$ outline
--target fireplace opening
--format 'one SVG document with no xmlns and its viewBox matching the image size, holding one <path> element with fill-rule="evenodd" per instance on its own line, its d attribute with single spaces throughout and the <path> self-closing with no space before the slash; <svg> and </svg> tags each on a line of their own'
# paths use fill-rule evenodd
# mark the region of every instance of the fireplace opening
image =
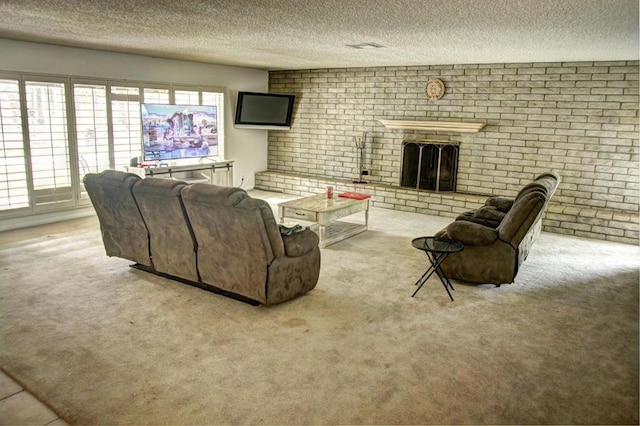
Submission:
<svg viewBox="0 0 640 426">
<path fill-rule="evenodd" d="M 419 189 L 432 190 L 439 192 L 455 192 L 456 184 L 459 148 L 457 142 L 439 141 L 426 141 L 403 141 L 402 157 L 401 186 Z"/>
</svg>

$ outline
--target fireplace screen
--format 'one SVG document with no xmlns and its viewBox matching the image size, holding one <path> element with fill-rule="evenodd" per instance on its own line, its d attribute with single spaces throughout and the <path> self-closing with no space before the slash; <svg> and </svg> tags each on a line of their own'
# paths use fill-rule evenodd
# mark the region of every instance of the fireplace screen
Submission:
<svg viewBox="0 0 640 426">
<path fill-rule="evenodd" d="M 459 146 L 453 143 L 430 141 L 412 142 L 403 141 L 401 186 L 438 191 L 455 191 L 457 173 Z"/>
</svg>

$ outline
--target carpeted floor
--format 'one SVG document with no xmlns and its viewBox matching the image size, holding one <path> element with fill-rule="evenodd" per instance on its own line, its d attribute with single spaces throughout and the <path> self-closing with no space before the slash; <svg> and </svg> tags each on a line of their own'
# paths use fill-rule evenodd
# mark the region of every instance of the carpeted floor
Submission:
<svg viewBox="0 0 640 426">
<path fill-rule="evenodd" d="M 454 303 L 433 277 L 413 299 L 414 282 L 426 268 L 426 256 L 409 245 L 415 236 L 430 235 L 449 223 L 450 219 L 373 208 L 369 231 L 322 250 L 322 270 L 317 288 L 302 298 L 271 307 L 255 307 L 130 268 L 127 260 L 105 257 L 95 217 L 0 234 L 0 366 L 70 423 L 85 424 L 639 424 L 639 247 L 543 233 L 513 284 L 473 286 L 455 282 Z"/>
</svg>

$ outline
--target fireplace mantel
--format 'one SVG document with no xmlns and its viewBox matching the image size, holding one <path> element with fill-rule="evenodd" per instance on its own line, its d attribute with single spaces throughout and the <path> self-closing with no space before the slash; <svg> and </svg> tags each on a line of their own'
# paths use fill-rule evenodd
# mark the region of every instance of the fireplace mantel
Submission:
<svg viewBox="0 0 640 426">
<path fill-rule="evenodd" d="M 485 125 L 484 123 L 470 122 L 431 121 L 418 121 L 396 120 L 379 120 L 386 128 L 391 129 L 417 130 L 428 131 L 438 131 L 462 133 L 475 133 L 480 131 Z"/>
</svg>

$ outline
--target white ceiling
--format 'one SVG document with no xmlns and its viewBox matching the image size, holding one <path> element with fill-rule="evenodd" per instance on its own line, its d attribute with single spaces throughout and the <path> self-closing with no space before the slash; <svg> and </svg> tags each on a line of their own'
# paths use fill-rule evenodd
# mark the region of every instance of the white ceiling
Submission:
<svg viewBox="0 0 640 426">
<path fill-rule="evenodd" d="M 402 65 L 427 65 L 533 62 L 633 60 L 639 59 L 639 0 L 132 0 L 0 0 L 0 38 L 5 38 L 193 61 L 273 70 Z M 353 49 L 347 44 L 375 43 L 385 47 L 377 49 Z"/>
</svg>

